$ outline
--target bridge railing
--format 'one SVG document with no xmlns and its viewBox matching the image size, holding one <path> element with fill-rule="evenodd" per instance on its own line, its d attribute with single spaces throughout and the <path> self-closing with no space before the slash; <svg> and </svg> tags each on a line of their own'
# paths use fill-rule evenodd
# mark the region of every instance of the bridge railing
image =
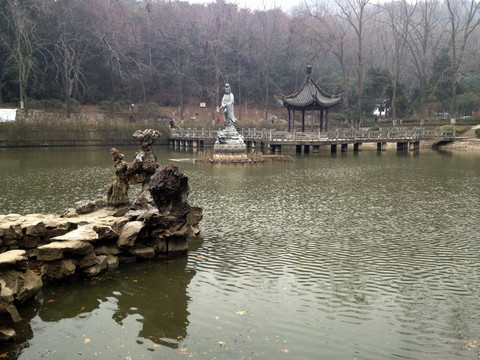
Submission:
<svg viewBox="0 0 480 360">
<path fill-rule="evenodd" d="M 427 129 L 422 128 L 406 129 L 383 129 L 379 130 L 361 129 L 336 129 L 335 131 L 323 132 L 293 132 L 281 131 L 270 129 L 252 129 L 240 129 L 239 132 L 245 139 L 252 140 L 279 141 L 302 141 L 363 140 L 369 140 L 374 141 L 403 139 L 410 140 L 436 138 L 455 138 L 455 130 Z M 218 130 L 202 129 L 184 129 L 177 127 L 171 132 L 172 138 L 213 139 L 217 138 Z"/>
</svg>

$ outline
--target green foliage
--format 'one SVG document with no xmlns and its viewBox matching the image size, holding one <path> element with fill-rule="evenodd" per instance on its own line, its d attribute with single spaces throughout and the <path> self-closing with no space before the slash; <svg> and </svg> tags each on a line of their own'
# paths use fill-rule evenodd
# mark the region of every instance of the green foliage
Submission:
<svg viewBox="0 0 480 360">
<path fill-rule="evenodd" d="M 413 115 L 412 114 L 411 103 L 407 96 L 403 94 L 396 98 L 396 105 L 397 117 L 402 118 Z"/>
<path fill-rule="evenodd" d="M 452 86 L 452 63 L 447 48 L 444 48 L 434 60 L 433 65 L 433 71 L 432 75 L 430 79 L 428 92 L 437 101 L 445 102 L 450 99 L 451 92 Z"/>
<path fill-rule="evenodd" d="M 68 102 L 70 106 L 78 106 L 79 102 L 75 99 L 71 98 L 67 100 L 69 101 Z"/>
<path fill-rule="evenodd" d="M 351 121 L 349 120 L 354 120 L 357 122 L 361 119 L 362 111 L 357 107 L 351 107 L 344 110 L 346 120 Z"/>
<path fill-rule="evenodd" d="M 41 100 L 42 105 L 43 108 L 52 109 L 59 109 L 63 108 L 64 104 L 61 100 L 57 99 L 44 99 L 46 100 Z"/>
<path fill-rule="evenodd" d="M 119 112 L 122 110 L 127 110 L 129 105 L 125 105 L 125 101 L 100 101 L 99 104 L 100 109 L 105 110 L 112 112 Z"/>
<path fill-rule="evenodd" d="M 475 130 L 475 134 L 477 138 L 480 138 L 480 128 L 476 128 Z"/>
<path fill-rule="evenodd" d="M 441 130 L 446 131 L 451 131 L 456 130 L 456 127 L 452 125 L 444 125 L 440 127 Z"/>
<path fill-rule="evenodd" d="M 82 119 L 70 120 L 64 120 L 63 115 L 57 116 L 53 113 L 42 116 L 31 121 L 20 118 L 14 122 L 0 123 L 0 138 L 8 143 L 15 145 L 64 145 L 87 144 L 92 143 L 101 145 L 114 144 L 136 144 L 132 136 L 135 131 L 146 127 L 156 129 L 160 131 L 161 137 L 166 138 L 169 131 L 164 123 L 160 123 L 152 121 L 147 124 L 143 121 L 138 121 L 135 123 L 131 123 L 126 119 L 106 119 L 98 120 L 94 122 Z"/>
<path fill-rule="evenodd" d="M 478 108 L 478 98 L 476 94 L 472 92 L 468 92 L 457 96 L 457 100 L 458 114 L 463 115 L 469 115 L 476 111 Z"/>
<path fill-rule="evenodd" d="M 362 104 L 362 109 L 366 114 L 371 114 L 377 104 L 388 107 L 391 107 L 392 89 L 391 77 L 388 70 L 372 67 L 367 72 L 365 81 L 364 96 Z"/>
</svg>

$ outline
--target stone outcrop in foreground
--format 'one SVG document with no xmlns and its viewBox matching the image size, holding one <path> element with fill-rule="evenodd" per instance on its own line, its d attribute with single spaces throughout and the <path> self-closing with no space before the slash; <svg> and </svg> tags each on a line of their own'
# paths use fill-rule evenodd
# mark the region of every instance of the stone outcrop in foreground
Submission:
<svg viewBox="0 0 480 360">
<path fill-rule="evenodd" d="M 35 296 L 44 282 L 60 280 L 75 276 L 95 276 L 103 272 L 117 268 L 120 264 L 145 259 L 164 259 L 186 253 L 188 239 L 199 235 L 199 223 L 203 215 L 202 209 L 188 204 L 186 200 L 189 192 L 188 179 L 173 165 L 168 165 L 155 172 L 148 184 L 148 190 L 152 196 L 142 195 L 153 200 L 142 207 L 128 205 L 121 207 L 107 206 L 106 200 L 82 201 L 62 215 L 53 215 L 33 214 L 24 216 L 13 214 L 0 216 L 0 342 L 11 339 L 16 335 L 12 325 L 20 319 L 16 306 Z"/>
</svg>

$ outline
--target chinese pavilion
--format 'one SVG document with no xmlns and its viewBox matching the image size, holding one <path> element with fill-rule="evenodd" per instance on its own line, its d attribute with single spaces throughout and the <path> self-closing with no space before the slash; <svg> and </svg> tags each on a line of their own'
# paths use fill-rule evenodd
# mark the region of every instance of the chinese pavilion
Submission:
<svg viewBox="0 0 480 360">
<path fill-rule="evenodd" d="M 311 76 L 312 68 L 309 64 L 307 68 L 307 75 L 304 81 L 296 91 L 289 95 L 285 95 L 281 94 L 279 101 L 288 109 L 288 131 L 292 133 L 295 129 L 295 111 L 302 111 L 302 132 L 305 132 L 305 113 L 310 110 L 310 131 L 314 131 L 314 110 L 320 110 L 320 121 L 319 132 L 328 131 L 328 122 L 329 108 L 333 107 L 341 102 L 342 98 L 341 96 L 332 96 L 324 92 L 315 82 Z"/>
</svg>

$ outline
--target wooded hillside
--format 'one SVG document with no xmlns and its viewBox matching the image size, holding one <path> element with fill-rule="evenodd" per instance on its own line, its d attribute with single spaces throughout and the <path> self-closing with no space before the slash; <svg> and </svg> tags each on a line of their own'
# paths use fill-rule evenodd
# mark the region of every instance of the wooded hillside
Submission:
<svg viewBox="0 0 480 360">
<path fill-rule="evenodd" d="M 434 0 L 392 1 L 381 4 L 365 0 L 308 0 L 289 14 L 279 9 L 253 11 L 219 0 L 207 5 L 191 4 L 181 1 L 92 0 L 0 0 L 0 103 L 24 104 L 26 109 L 44 106 L 64 106 L 68 118 L 71 104 L 100 104 L 107 106 L 122 103 L 153 103 L 163 106 L 178 106 L 181 117 L 186 104 L 205 102 L 209 108 L 219 104 L 224 83 L 230 83 L 238 104 L 248 103 L 260 107 L 266 113 L 277 105 L 274 95 L 292 93 L 304 78 L 306 66 L 312 64 L 314 78 L 328 94 L 345 93 L 341 111 L 350 119 L 371 114 L 376 106 L 388 108 L 391 118 L 428 117 L 438 113 L 469 115 L 478 110 L 480 87 L 480 65 L 479 59 L 480 21 L 479 2 L 463 0 Z"/>
</svg>

